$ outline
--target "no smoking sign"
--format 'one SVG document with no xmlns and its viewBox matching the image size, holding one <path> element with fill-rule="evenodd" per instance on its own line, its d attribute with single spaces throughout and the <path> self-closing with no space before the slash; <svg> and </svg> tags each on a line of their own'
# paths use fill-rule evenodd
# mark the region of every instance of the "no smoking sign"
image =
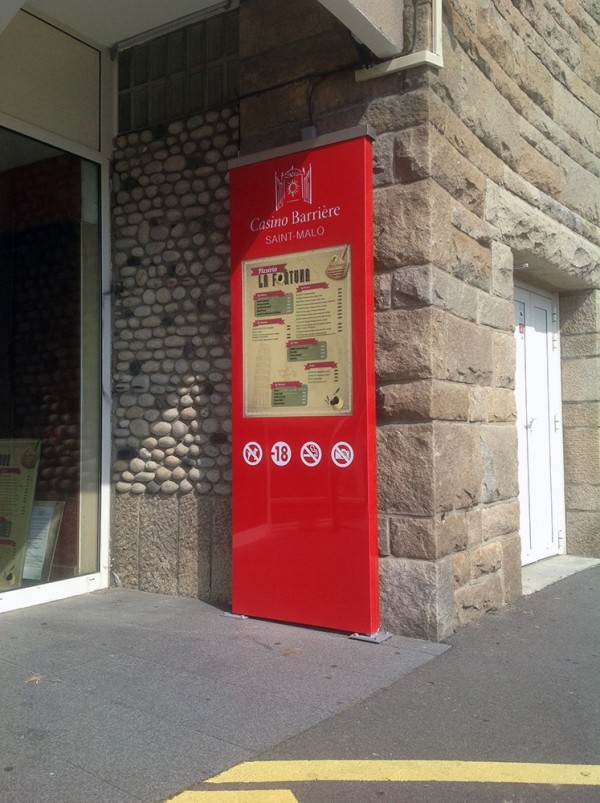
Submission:
<svg viewBox="0 0 600 803">
<path fill-rule="evenodd" d="M 303 464 L 308 467 L 316 467 L 321 461 L 322 455 L 322 451 L 320 447 L 317 443 L 311 441 L 303 444 L 300 454 Z"/>
</svg>

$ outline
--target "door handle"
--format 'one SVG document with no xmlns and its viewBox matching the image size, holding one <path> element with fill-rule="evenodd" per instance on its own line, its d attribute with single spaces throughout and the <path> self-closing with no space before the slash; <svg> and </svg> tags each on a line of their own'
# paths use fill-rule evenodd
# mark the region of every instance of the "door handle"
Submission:
<svg viewBox="0 0 600 803">
<path fill-rule="evenodd" d="M 525 423 L 525 428 L 531 431 L 533 423 L 536 419 L 535 417 L 532 417 L 526 425 Z"/>
</svg>

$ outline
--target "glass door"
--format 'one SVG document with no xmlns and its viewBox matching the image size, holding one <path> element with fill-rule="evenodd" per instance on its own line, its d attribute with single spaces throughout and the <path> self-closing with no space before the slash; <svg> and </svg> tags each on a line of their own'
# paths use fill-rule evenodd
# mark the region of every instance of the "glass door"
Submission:
<svg viewBox="0 0 600 803">
<path fill-rule="evenodd" d="M 99 182 L 97 165 L 5 129 L 0 129 L 0 404 L 0 594 L 74 578 L 99 571 L 99 437 L 100 401 Z"/>
</svg>

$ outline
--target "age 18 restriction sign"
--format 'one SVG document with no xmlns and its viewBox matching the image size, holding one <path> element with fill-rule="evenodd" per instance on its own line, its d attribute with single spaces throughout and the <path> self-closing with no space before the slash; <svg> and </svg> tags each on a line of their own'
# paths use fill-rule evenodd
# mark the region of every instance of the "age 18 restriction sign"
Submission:
<svg viewBox="0 0 600 803">
<path fill-rule="evenodd" d="M 379 629 L 376 511 L 374 377 L 373 362 L 372 195 L 372 133 L 364 127 L 238 160 L 230 164 L 232 277 L 233 399 L 233 611 L 240 614 L 369 634 Z"/>
</svg>

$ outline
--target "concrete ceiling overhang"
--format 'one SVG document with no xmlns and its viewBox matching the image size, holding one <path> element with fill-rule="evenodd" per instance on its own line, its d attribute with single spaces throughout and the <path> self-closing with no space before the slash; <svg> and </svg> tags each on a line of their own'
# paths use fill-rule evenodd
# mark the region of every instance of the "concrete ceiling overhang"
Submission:
<svg viewBox="0 0 600 803">
<path fill-rule="evenodd" d="M 21 7 L 98 45 L 111 48 L 118 43 L 170 25 L 176 21 L 226 9 L 237 4 L 237 0 L 29 0 L 0 0 L 0 33 Z"/>
<path fill-rule="evenodd" d="M 334 15 L 365 45 L 379 58 L 388 59 L 396 56 L 403 50 L 403 0 L 319 0 L 320 4 Z"/>
<path fill-rule="evenodd" d="M 172 24 L 176 21 L 230 6 L 230 0 L 114 0 L 0 0 L 0 33 L 22 7 L 76 33 L 97 44 L 112 47 L 119 43 Z M 402 17 L 403 3 L 398 0 L 318 0 L 321 4 L 341 21 L 345 26 L 379 58 L 390 58 L 402 51 Z"/>
</svg>

